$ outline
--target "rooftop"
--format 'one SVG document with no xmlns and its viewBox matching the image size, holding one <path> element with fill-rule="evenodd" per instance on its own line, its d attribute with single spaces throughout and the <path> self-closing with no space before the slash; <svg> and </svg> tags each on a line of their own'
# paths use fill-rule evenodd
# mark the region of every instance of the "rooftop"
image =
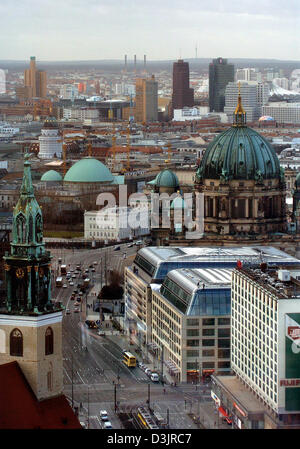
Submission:
<svg viewBox="0 0 300 449">
<path fill-rule="evenodd" d="M 0 406 L 0 429 L 80 429 L 81 426 L 65 396 L 61 395 L 53 398 L 38 401 L 23 373 L 18 363 L 16 361 L 0 365 L 0 395 L 1 399 Z"/>
<path fill-rule="evenodd" d="M 238 269 L 239 272 L 245 275 L 275 296 L 280 299 L 300 298 L 300 280 L 296 279 L 300 276 L 300 265 L 296 266 L 294 272 L 291 266 L 286 267 L 281 265 L 278 269 L 266 267 L 262 263 L 263 267 L 243 267 Z M 287 281 L 280 279 L 280 272 L 285 272 Z"/>
<path fill-rule="evenodd" d="M 213 376 L 213 379 L 216 380 L 216 383 L 226 390 L 225 391 L 229 393 L 237 403 L 238 406 L 243 409 L 246 414 L 260 414 L 265 412 L 266 410 L 262 403 L 258 399 L 240 382 L 236 376 Z"/>
</svg>

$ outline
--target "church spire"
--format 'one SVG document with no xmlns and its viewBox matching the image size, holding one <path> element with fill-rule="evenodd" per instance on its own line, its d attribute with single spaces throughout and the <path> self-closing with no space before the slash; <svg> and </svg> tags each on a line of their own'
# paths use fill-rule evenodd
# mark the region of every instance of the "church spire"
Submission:
<svg viewBox="0 0 300 449">
<path fill-rule="evenodd" d="M 237 106 L 235 110 L 234 117 L 234 121 L 233 125 L 236 126 L 245 126 L 246 124 L 246 113 L 242 105 L 242 102 L 240 88 L 240 81 L 238 84 L 238 102 Z"/>
<path fill-rule="evenodd" d="M 24 157 L 24 172 L 19 199 L 13 211 L 13 236 L 11 246 L 11 254 L 6 253 L 4 258 L 5 264 L 7 291 L 7 300 L 6 307 L 8 312 L 13 312 L 17 314 L 32 313 L 38 314 L 48 312 L 54 308 L 51 302 L 51 257 L 50 252 L 46 251 L 43 239 L 43 225 L 41 209 L 34 195 L 31 173 L 31 164 L 29 160 L 30 155 L 26 153 Z"/>
</svg>

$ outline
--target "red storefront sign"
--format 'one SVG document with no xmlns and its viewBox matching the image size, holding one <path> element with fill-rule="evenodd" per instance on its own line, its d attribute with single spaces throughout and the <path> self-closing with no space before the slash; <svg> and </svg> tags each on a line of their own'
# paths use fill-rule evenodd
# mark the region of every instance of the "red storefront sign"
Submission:
<svg viewBox="0 0 300 449">
<path fill-rule="evenodd" d="M 239 412 L 242 416 L 246 417 L 247 415 L 234 401 L 233 405 Z"/>
<path fill-rule="evenodd" d="M 300 385 L 300 379 L 281 379 L 280 382 L 280 386 L 296 386 Z"/>
</svg>

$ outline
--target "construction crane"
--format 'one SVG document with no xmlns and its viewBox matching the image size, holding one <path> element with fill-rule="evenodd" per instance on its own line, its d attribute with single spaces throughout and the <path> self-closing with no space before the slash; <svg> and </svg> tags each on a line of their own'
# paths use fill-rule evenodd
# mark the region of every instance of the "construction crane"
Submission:
<svg viewBox="0 0 300 449">
<path fill-rule="evenodd" d="M 127 164 L 126 168 L 129 172 L 130 168 L 130 129 L 131 131 L 130 126 L 128 126 L 127 131 Z"/>
<path fill-rule="evenodd" d="M 165 163 L 170 163 L 171 161 L 172 154 L 171 143 L 169 143 L 167 144 L 168 150 L 168 159 L 165 160 Z"/>
<path fill-rule="evenodd" d="M 116 142 L 115 127 L 115 123 L 113 123 L 113 127 L 112 144 L 112 169 L 113 171 L 115 167 L 116 157 Z"/>
<path fill-rule="evenodd" d="M 67 170 L 66 162 L 67 148 L 67 144 L 65 143 L 63 143 L 63 173 L 65 177 Z"/>
</svg>

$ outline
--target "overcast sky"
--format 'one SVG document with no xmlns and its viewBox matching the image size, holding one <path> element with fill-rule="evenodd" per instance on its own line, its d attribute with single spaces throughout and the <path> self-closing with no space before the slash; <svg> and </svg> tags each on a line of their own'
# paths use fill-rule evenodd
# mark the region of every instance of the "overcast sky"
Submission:
<svg viewBox="0 0 300 449">
<path fill-rule="evenodd" d="M 198 57 L 225 57 L 270 58 L 300 60 L 300 0 L 161 0 L 0 0 L 0 59 L 27 59 L 34 54 L 40 61 L 53 60 L 123 59 L 125 53 L 131 60 L 135 53 L 140 60 L 146 53 L 148 60 L 186 58 L 195 57 L 196 44 Z"/>
</svg>

